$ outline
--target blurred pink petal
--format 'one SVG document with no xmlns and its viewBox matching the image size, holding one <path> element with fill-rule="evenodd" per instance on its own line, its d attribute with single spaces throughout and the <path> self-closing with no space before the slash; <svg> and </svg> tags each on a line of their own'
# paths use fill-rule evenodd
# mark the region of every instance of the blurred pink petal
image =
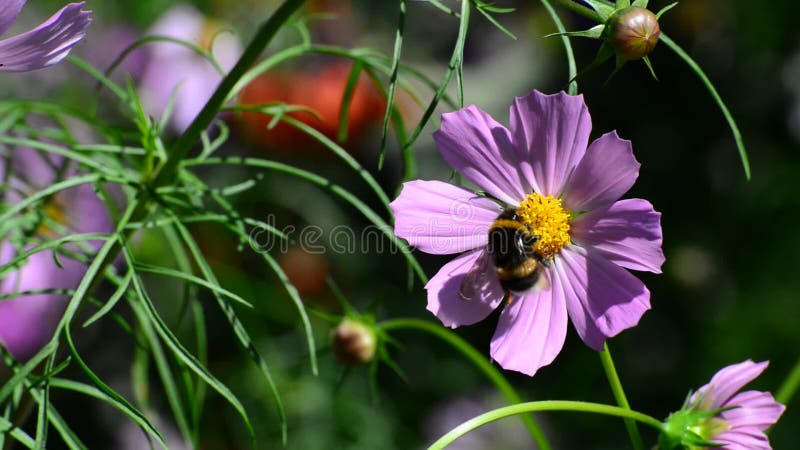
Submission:
<svg viewBox="0 0 800 450">
<path fill-rule="evenodd" d="M 0 71 L 11 72 L 20 72 L 40 69 L 58 63 L 68 55 L 73 46 L 83 38 L 91 21 L 92 13 L 88 11 L 81 11 L 84 2 L 68 4 L 46 21 L 32 30 L 10 38 L 0 40 Z M 8 2 L 12 14 L 18 13 L 18 2 Z M 5 24 L 0 21 L 0 27 Z"/>
</svg>

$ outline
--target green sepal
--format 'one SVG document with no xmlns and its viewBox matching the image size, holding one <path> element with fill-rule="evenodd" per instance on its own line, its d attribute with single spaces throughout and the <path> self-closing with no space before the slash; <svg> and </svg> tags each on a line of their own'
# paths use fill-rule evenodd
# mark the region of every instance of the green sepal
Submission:
<svg viewBox="0 0 800 450">
<path fill-rule="evenodd" d="M 658 439 L 658 446 L 659 450 L 675 450 L 688 448 L 695 448 L 716 447 L 722 445 L 704 438 L 693 429 L 697 424 L 710 419 L 718 414 L 720 410 L 708 411 L 694 411 L 694 405 L 689 407 L 691 409 L 684 409 L 671 414 L 666 420 L 663 425 L 662 431 Z"/>
<path fill-rule="evenodd" d="M 664 7 L 657 13 L 656 14 L 656 18 L 659 19 L 660 19 L 661 15 L 663 14 L 674 7 L 678 4 L 678 2 L 674 2 Z"/>
<path fill-rule="evenodd" d="M 658 78 L 655 73 L 651 62 L 649 58 L 649 56 L 646 56 L 642 58 L 645 64 L 649 70 L 651 74 L 656 81 L 658 81 Z"/>
<path fill-rule="evenodd" d="M 648 4 L 648 0 L 634 0 L 632 6 L 637 7 L 646 8 Z"/>
<path fill-rule="evenodd" d="M 616 0 L 615 5 L 616 3 L 616 8 L 617 10 L 627 8 L 631 6 L 631 4 L 630 0 Z"/>
<path fill-rule="evenodd" d="M 574 31 L 559 33 L 551 33 L 543 37 L 563 36 L 574 37 L 583 37 L 595 39 L 601 39 L 605 25 L 601 24 L 586 30 L 578 31 Z"/>
<path fill-rule="evenodd" d="M 609 17 L 615 13 L 616 9 L 613 5 L 610 5 L 598 0 L 585 0 L 595 11 L 599 15 L 603 22 L 607 21 Z"/>
<path fill-rule="evenodd" d="M 606 42 L 603 42 L 595 58 L 591 63 L 576 74 L 573 78 L 569 80 L 567 84 L 571 83 L 584 74 L 594 69 L 602 64 L 612 57 L 614 54 L 613 48 Z"/>
</svg>

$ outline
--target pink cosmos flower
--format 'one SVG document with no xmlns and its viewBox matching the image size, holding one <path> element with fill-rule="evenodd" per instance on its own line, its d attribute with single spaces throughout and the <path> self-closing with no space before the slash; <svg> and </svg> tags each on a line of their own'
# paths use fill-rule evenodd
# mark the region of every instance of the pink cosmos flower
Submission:
<svg viewBox="0 0 800 450">
<path fill-rule="evenodd" d="M 147 45 L 148 53 L 148 63 L 140 85 L 142 104 L 149 115 L 157 117 L 163 113 L 171 97 L 175 93 L 175 104 L 170 123 L 177 132 L 183 132 L 202 109 L 224 76 L 209 60 L 187 47 L 171 42 L 160 42 Z M 242 51 L 239 39 L 220 26 L 218 22 L 205 17 L 195 8 L 183 4 L 172 8 L 161 17 L 151 28 L 147 35 L 166 36 L 192 43 L 206 50 L 211 51 L 222 69 L 227 72 L 236 64 Z"/>
<path fill-rule="evenodd" d="M 721 412 L 706 422 L 707 427 L 702 430 L 707 432 L 704 438 L 720 444 L 719 450 L 770 450 L 771 446 L 764 432 L 778 421 L 786 407 L 777 402 L 769 392 L 751 391 L 739 392 L 742 388 L 760 375 L 768 366 L 768 361 L 756 363 L 751 360 L 725 367 L 715 374 L 709 383 L 700 388 L 690 399 L 690 404 L 696 404 L 696 410 L 707 411 L 723 408 L 733 408 Z"/>
<path fill-rule="evenodd" d="M 72 47 L 84 37 L 91 20 L 91 11 L 81 11 L 84 3 L 69 3 L 46 21 L 37 27 L 29 31 L 0 41 L 0 71 L 9 72 L 21 72 L 39 69 L 56 64 L 68 55 Z M 16 20 L 27 0 L 0 0 L 0 34 L 5 33 Z"/>
<path fill-rule="evenodd" d="M 433 136 L 444 159 L 457 171 L 484 191 L 486 195 L 439 181 L 418 180 L 405 183 L 399 196 L 391 205 L 395 218 L 395 233 L 424 252 L 436 254 L 461 254 L 441 268 L 426 286 L 429 310 L 450 328 L 481 321 L 500 305 L 506 295 L 487 247 L 489 228 L 506 206 L 515 208 L 521 222 L 531 230 L 538 240 L 528 248 L 543 265 L 541 277 L 546 281 L 527 291 L 514 293 L 502 312 L 491 345 L 491 355 L 502 367 L 531 375 L 554 360 L 564 344 L 569 317 L 583 341 L 592 348 L 601 351 L 605 340 L 638 323 L 643 313 L 650 308 L 648 288 L 625 269 L 641 270 L 659 273 L 663 260 L 660 216 L 645 199 L 620 199 L 638 177 L 639 163 L 634 159 L 630 142 L 619 138 L 613 131 L 588 144 L 592 122 L 582 96 L 548 95 L 535 91 L 511 104 L 509 130 L 474 105 L 443 115 L 440 129 Z"/>
<path fill-rule="evenodd" d="M 0 345 L 7 349 L 13 357 L 22 363 L 34 355 L 49 341 L 66 306 L 68 296 L 54 293 L 29 294 L 16 296 L 12 294 L 48 289 L 74 290 L 86 272 L 86 265 L 72 258 L 60 256 L 61 268 L 55 263 L 51 250 L 45 250 L 31 255 L 16 268 L 0 276 L 0 294 L 13 296 L 9 299 L 0 299 Z M 37 211 L 43 218 L 34 231 L 38 238 L 42 241 L 58 238 L 60 227 L 76 233 L 111 232 L 113 228 L 104 203 L 96 195 L 91 185 L 81 185 L 61 192 L 39 204 Z M 9 161 L 0 157 L 0 173 L 5 173 L 6 164 L 10 165 L 9 178 L 3 180 L 3 202 L 12 204 L 57 181 L 57 169 L 64 164 L 64 159 L 54 155 L 46 155 L 29 148 L 15 148 Z M 9 263 L 19 254 L 20 250 L 6 234 L 0 244 L 0 268 Z M 101 242 L 87 241 L 95 250 L 100 248 Z M 69 244 L 64 246 L 72 251 L 79 251 L 78 247 Z M 30 243 L 24 250 L 36 247 L 36 243 Z M 22 235 L 32 230 L 15 230 Z M 75 170 L 68 170 L 68 174 L 74 174 Z"/>
</svg>

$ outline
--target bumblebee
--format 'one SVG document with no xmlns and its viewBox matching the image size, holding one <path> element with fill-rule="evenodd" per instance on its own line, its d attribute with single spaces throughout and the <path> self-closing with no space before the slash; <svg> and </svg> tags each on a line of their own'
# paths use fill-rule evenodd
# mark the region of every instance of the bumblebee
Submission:
<svg viewBox="0 0 800 450">
<path fill-rule="evenodd" d="M 479 281 L 489 278 L 483 276 L 493 268 L 496 276 L 510 303 L 513 294 L 527 291 L 536 286 L 548 282 L 542 269 L 546 264 L 545 260 L 534 252 L 533 247 L 540 238 L 531 227 L 520 220 L 516 208 L 509 207 L 502 211 L 489 228 L 488 244 L 483 254 L 475 263 L 463 279 L 460 292 L 461 297 L 467 300 L 478 297 L 476 290 L 483 291 L 490 287 L 484 283 L 482 286 Z"/>
</svg>

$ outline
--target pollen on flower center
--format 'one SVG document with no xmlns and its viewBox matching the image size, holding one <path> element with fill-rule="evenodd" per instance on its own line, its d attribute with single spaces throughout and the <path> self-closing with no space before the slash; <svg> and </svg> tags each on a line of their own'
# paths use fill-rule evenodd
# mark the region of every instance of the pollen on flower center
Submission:
<svg viewBox="0 0 800 450">
<path fill-rule="evenodd" d="M 522 222 L 529 225 L 538 239 L 532 250 L 539 256 L 549 260 L 565 246 L 570 243 L 570 225 L 571 215 L 569 211 L 562 207 L 562 200 L 548 196 L 543 196 L 537 193 L 530 193 L 518 206 L 517 213 Z"/>
</svg>

